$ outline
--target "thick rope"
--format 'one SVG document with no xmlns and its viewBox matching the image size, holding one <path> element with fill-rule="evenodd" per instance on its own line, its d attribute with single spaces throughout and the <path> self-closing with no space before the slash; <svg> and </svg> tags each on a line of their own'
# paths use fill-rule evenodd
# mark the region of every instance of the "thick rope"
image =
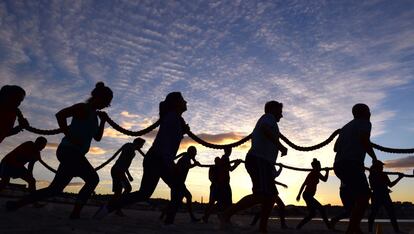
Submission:
<svg viewBox="0 0 414 234">
<path fill-rule="evenodd" d="M 39 162 L 46 168 L 50 171 L 54 173 L 58 172 L 57 171 L 57 170 L 48 165 L 48 164 L 41 159 L 39 159 Z"/>
<path fill-rule="evenodd" d="M 212 167 L 216 165 L 214 164 L 203 164 L 199 163 L 201 164 L 197 165 L 197 167 Z M 230 164 L 235 162 L 240 160 L 232 160 L 228 162 L 230 163 Z M 245 163 L 243 162 L 245 161 L 241 160 L 242 163 Z"/>
<path fill-rule="evenodd" d="M 119 150 L 120 151 L 119 149 L 116 153 L 107 160 L 98 166 L 93 169 L 96 171 L 97 171 L 103 168 L 104 167 L 116 158 L 119 154 Z M 45 162 L 41 159 L 39 159 L 39 162 L 46 168 L 50 171 L 54 173 L 55 173 L 58 171 L 52 167 Z"/>
<path fill-rule="evenodd" d="M 116 158 L 119 154 L 122 149 L 121 147 L 119 150 L 114 153 L 111 157 L 100 165 L 94 168 L 95 171 L 97 171 L 103 168 L 104 167 Z M 57 170 L 53 168 L 41 159 L 39 159 L 39 162 L 45 167 L 52 172 L 55 173 L 57 172 Z M 141 155 L 145 157 L 145 153 L 140 149 L 138 149 L 138 151 Z"/>
<path fill-rule="evenodd" d="M 156 128 L 160 125 L 160 120 L 158 120 L 154 123 L 146 128 L 138 131 L 132 131 L 124 128 L 119 125 L 110 118 L 108 116 L 108 119 L 106 120 L 108 124 L 114 128 L 116 130 L 126 135 L 133 136 L 141 136 L 146 134 L 150 132 Z"/>
<path fill-rule="evenodd" d="M 155 123 L 154 123 L 146 128 L 138 131 L 134 131 L 128 130 L 122 127 L 115 122 L 108 116 L 108 119 L 106 119 L 106 122 L 112 127 L 116 130 L 126 135 L 133 136 L 141 136 L 146 134 L 150 132 L 159 126 L 160 122 L 158 119 Z M 63 132 L 60 128 L 56 129 L 48 130 L 39 129 L 28 125 L 29 126 L 25 126 L 25 129 L 30 132 L 41 135 L 55 135 Z M 23 115 L 22 118 L 24 118 Z"/>
<path fill-rule="evenodd" d="M 32 127 L 29 125 L 30 126 L 26 126 L 25 129 L 30 132 L 40 135 L 55 135 L 63 132 L 61 130 L 59 127 L 59 129 L 45 130 Z"/>
<path fill-rule="evenodd" d="M 306 172 L 314 170 L 311 168 L 303 168 L 295 167 L 287 165 L 280 163 L 275 163 L 276 166 L 278 166 L 288 169 L 296 171 L 299 171 Z M 321 168 L 320 171 L 333 170 L 333 168 L 331 167 L 324 167 L 326 168 Z"/>
<path fill-rule="evenodd" d="M 214 149 L 220 149 L 231 148 L 239 146 L 251 139 L 251 134 L 250 134 L 247 136 L 236 142 L 231 143 L 222 145 L 210 143 L 200 138 L 192 132 L 188 130 L 187 135 L 191 138 L 196 142 L 206 147 Z"/>
<path fill-rule="evenodd" d="M 372 147 L 378 150 L 389 153 L 407 154 L 409 154 L 414 153 L 414 148 L 400 149 L 386 147 L 378 145 L 374 143 L 371 143 Z"/>
<path fill-rule="evenodd" d="M 299 151 L 311 151 L 322 148 L 328 144 L 340 133 L 341 129 L 337 129 L 324 141 L 320 143 L 313 146 L 299 146 L 292 142 L 286 137 L 282 134 L 280 134 L 280 139 L 282 140 L 292 148 Z M 251 139 L 251 134 L 250 134 L 238 141 L 228 144 L 221 145 L 208 142 L 198 137 L 197 135 L 190 131 L 187 132 L 188 136 L 198 143 L 204 146 L 209 148 L 218 149 L 231 148 L 239 146 Z M 132 131 L 124 128 L 119 125 L 108 116 L 106 122 L 116 130 L 126 135 L 133 136 L 141 136 L 146 134 L 150 132 L 159 126 L 161 120 L 158 120 L 147 128 L 137 131 Z M 391 148 L 378 145 L 374 143 L 371 143 L 373 148 L 385 152 L 390 153 L 394 153 L 405 154 L 414 153 L 414 148 L 402 149 Z M 26 130 L 36 134 L 43 135 L 53 135 L 57 134 L 62 133 L 61 129 L 55 129 L 49 130 L 39 129 L 29 125 L 24 127 Z M 21 112 L 18 110 L 18 119 L 25 119 Z"/>
<path fill-rule="evenodd" d="M 326 140 L 320 143 L 313 146 L 306 146 L 308 147 L 299 146 L 290 141 L 289 139 L 282 134 L 280 134 L 280 139 L 282 140 L 288 145 L 292 148 L 299 151 L 311 151 L 319 149 L 327 145 L 328 144 L 340 133 L 341 129 L 338 129 L 332 133 Z"/>
<path fill-rule="evenodd" d="M 95 171 L 97 171 L 104 167 L 117 157 L 118 155 L 122 149 L 123 148 L 121 148 L 117 150 L 110 158 L 100 165 L 93 169 L 95 169 Z"/>
</svg>

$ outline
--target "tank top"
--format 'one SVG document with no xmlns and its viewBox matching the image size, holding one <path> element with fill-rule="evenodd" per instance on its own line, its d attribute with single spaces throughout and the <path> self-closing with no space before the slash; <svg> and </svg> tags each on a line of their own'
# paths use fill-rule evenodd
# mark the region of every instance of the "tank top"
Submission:
<svg viewBox="0 0 414 234">
<path fill-rule="evenodd" d="M 91 109 L 88 104 L 85 104 L 85 108 L 86 114 L 85 118 L 79 118 L 73 117 L 68 129 L 70 136 L 74 137 L 81 144 L 73 144 L 66 135 L 62 140 L 61 143 L 63 146 L 70 147 L 77 150 L 82 154 L 86 154 L 89 150 L 92 139 L 98 131 L 98 122 L 97 115 L 96 111 Z"/>
</svg>

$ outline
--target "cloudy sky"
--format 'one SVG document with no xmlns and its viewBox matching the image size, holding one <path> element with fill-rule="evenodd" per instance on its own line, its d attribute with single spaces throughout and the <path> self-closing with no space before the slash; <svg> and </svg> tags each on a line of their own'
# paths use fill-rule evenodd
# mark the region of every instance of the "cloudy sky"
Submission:
<svg viewBox="0 0 414 234">
<path fill-rule="evenodd" d="M 27 96 L 20 108 L 33 126 L 44 129 L 56 128 L 57 124 L 54 114 L 63 108 L 86 100 L 97 81 L 103 81 L 115 91 L 112 106 L 106 110 L 115 121 L 132 130 L 142 129 L 157 119 L 159 102 L 171 91 L 181 91 L 188 103 L 188 110 L 184 115 L 192 131 L 218 143 L 232 142 L 250 133 L 256 121 L 263 113 L 263 106 L 266 101 L 274 99 L 284 103 L 284 117 L 279 124 L 281 132 L 294 142 L 303 146 L 317 144 L 352 119 L 351 108 L 357 102 L 367 103 L 372 109 L 372 141 L 385 146 L 400 148 L 412 148 L 414 129 L 413 93 L 414 81 L 414 1 L 153 1 L 0 1 L 0 85 L 13 84 L 22 86 L 27 92 Z M 102 142 L 94 142 L 87 157 L 94 166 L 106 161 L 121 145 L 133 139 L 116 132 L 108 125 Z M 334 155 L 331 144 L 320 150 L 304 153 L 290 149 L 287 157 L 278 158 L 279 162 L 299 167 L 309 167 L 314 156 L 322 161 L 322 166 L 332 166 Z M 195 200 L 208 199 L 209 185 L 207 169 L 194 168 L 190 173 L 187 182 Z M 290 184 L 288 189 L 280 188 L 281 197 L 289 204 L 301 204 L 294 200 L 306 173 L 284 170 L 278 180 Z M 387 170 L 411 173 L 414 165 L 413 156 L 376 152 L 380 159 L 389 162 Z M 242 165 L 232 173 L 233 200 L 237 200 L 251 191 L 250 179 Z M 317 198 L 323 203 L 338 204 L 338 180 L 333 174 L 326 183 L 320 183 Z M 404 179 L 393 188 L 392 199 L 402 201 L 412 201 L 412 179 Z M 24 141 L 36 139 L 36 135 L 25 132 L 5 140 L 0 147 L 1 157 Z M 60 142 L 62 135 L 48 137 L 50 144 L 43 152 L 43 159 L 55 168 L 58 164 L 55 154 L 56 145 Z M 99 172 L 101 181 L 97 190 L 101 193 L 111 193 L 110 164 Z M 201 163 L 212 163 L 214 157 L 222 155 L 222 151 L 208 149 L 197 145 Z M 54 176 L 39 164 L 35 166 L 35 176 L 39 181 L 39 187 L 46 186 Z M 131 169 L 134 178 L 133 187 L 137 190 L 142 174 L 142 157 L 136 156 Z M 168 188 L 161 182 L 153 196 L 169 198 Z M 248 145 L 233 150 L 232 158 L 244 158 Z M 68 190 L 78 192 L 80 180 L 75 179 Z M 148 135 L 144 151 L 151 145 L 153 135 Z M 192 143 L 185 141 L 181 150 Z"/>
</svg>

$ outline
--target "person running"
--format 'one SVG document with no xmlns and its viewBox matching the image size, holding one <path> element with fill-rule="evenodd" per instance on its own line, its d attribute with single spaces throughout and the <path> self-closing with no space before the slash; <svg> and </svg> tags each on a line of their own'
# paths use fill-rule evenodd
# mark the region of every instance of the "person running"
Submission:
<svg viewBox="0 0 414 234">
<path fill-rule="evenodd" d="M 114 193 L 113 199 L 119 199 L 122 193 L 127 193 L 131 192 L 132 188 L 130 181 L 132 182 L 133 178 L 129 172 L 129 168 L 135 156 L 135 151 L 140 149 L 144 146 L 145 140 L 141 138 L 137 138 L 131 143 L 126 143 L 117 151 L 115 155 L 121 153 L 119 157 L 112 167 L 111 169 L 112 185 L 112 190 Z M 116 211 L 116 214 L 120 216 L 124 216 L 124 215 L 121 209 Z"/>
<path fill-rule="evenodd" d="M 383 170 L 383 162 L 378 160 L 374 162 L 370 169 L 369 182 L 372 190 L 371 205 L 371 211 L 368 220 L 368 228 L 369 232 L 372 232 L 376 214 L 381 207 L 384 206 L 387 212 L 391 222 L 393 228 L 396 233 L 400 233 L 393 205 L 391 198 L 389 194 L 390 192 L 389 187 L 392 187 L 398 183 L 403 177 L 403 176 L 400 172 L 397 178 L 392 183 L 386 173 Z"/>
<path fill-rule="evenodd" d="M 181 115 L 187 110 L 186 102 L 180 92 L 172 92 L 167 95 L 165 100 L 160 103 L 160 125 L 159 130 L 152 145 L 143 160 L 143 176 L 141 182 L 141 186 L 139 190 L 128 194 L 123 194 L 117 201 L 110 201 L 99 209 L 94 216 L 97 219 L 101 219 L 109 213 L 127 205 L 142 201 L 146 201 L 150 198 L 156 187 L 160 178 L 170 187 L 172 195 L 166 218 L 164 222 L 167 225 L 173 223 L 177 210 L 181 203 L 185 189 L 184 184 L 178 180 L 175 174 L 175 168 L 174 159 L 176 155 L 183 136 L 189 129 Z"/>
<path fill-rule="evenodd" d="M 279 141 L 279 131 L 277 123 L 283 117 L 282 112 L 283 104 L 276 101 L 271 101 L 266 103 L 264 109 L 265 113 L 258 121 L 252 133 L 251 147 L 246 156 L 245 167 L 251 178 L 253 186 L 253 193 L 242 198 L 241 200 L 219 215 L 221 226 L 224 227 L 229 223 L 232 216 L 239 211 L 244 210 L 252 206 L 260 203 L 262 205 L 259 232 L 267 232 L 267 227 L 268 219 L 273 208 L 276 198 L 276 187 L 274 181 L 275 169 L 274 165 L 276 162 L 279 150 L 283 156 L 287 154 L 287 148 L 282 145 Z"/>
<path fill-rule="evenodd" d="M 217 211 L 223 211 L 228 208 L 232 205 L 232 192 L 230 184 L 230 172 L 235 170 L 240 164 L 243 160 L 235 160 L 230 163 L 229 157 L 233 149 L 229 147 L 224 149 L 224 155 L 220 158 L 221 157 L 216 157 L 214 165 L 210 167 L 209 172 L 209 178 L 211 182 L 210 191 L 210 195 L 209 202 L 205 210 L 204 214 L 202 218 L 203 222 L 207 223 L 210 215 L 214 207 L 216 201 L 217 203 Z"/>
<path fill-rule="evenodd" d="M 18 108 L 24 99 L 26 94 L 23 88 L 19 86 L 13 85 L 4 85 L 0 90 L 0 109 L 1 113 L 0 118 L 0 143 L 7 137 L 14 135 L 22 131 L 25 127 L 29 125 L 26 119 L 24 119 L 19 109 Z M 18 120 L 18 125 L 14 126 L 16 119 Z"/>
<path fill-rule="evenodd" d="M 366 177 L 364 163 L 366 153 L 372 158 L 373 162 L 377 160 L 377 158 L 370 142 L 370 135 L 372 126 L 370 120 L 371 113 L 369 107 L 365 104 L 360 103 L 353 106 L 352 111 L 354 118 L 342 128 L 334 147 L 336 153 L 334 161 L 334 171 L 335 173 L 342 183 L 346 184 L 349 193 L 347 196 L 354 198 L 354 203 L 350 206 L 352 207 L 350 219 L 346 233 L 362 233 L 360 227 L 360 223 L 363 217 L 365 211 L 368 205 L 370 193 L 368 182 Z"/>
<path fill-rule="evenodd" d="M 317 185 L 321 179 L 321 181 L 326 182 L 328 178 L 329 174 L 329 170 L 326 170 L 325 177 L 320 173 L 321 165 L 319 161 L 315 157 L 311 164 L 313 169 L 307 176 L 298 193 L 296 200 L 300 201 L 301 194 L 306 203 L 309 214 L 297 225 L 296 229 L 300 229 L 308 222 L 315 217 L 316 210 L 318 210 L 322 217 L 329 230 L 331 227 L 324 208 L 314 197 L 317 189 Z"/>
<path fill-rule="evenodd" d="M 61 110 L 56 115 L 57 121 L 60 128 L 63 132 L 64 136 L 56 151 L 57 157 L 60 163 L 55 176 L 53 180 L 49 186 L 43 189 L 38 190 L 29 195 L 24 197 L 17 201 L 11 201 L 7 202 L 6 206 L 8 210 L 15 210 L 30 203 L 56 195 L 62 192 L 65 187 L 69 184 L 73 177 L 79 177 L 85 181 L 84 185 L 81 189 L 79 193 L 72 212 L 70 216 L 71 219 L 79 219 L 81 210 L 95 189 L 99 181 L 99 177 L 94 169 L 85 156 L 89 150 L 92 139 L 100 141 L 102 137 L 106 120 L 108 119 L 107 113 L 97 111 L 109 106 L 113 97 L 113 93 L 109 87 L 105 86 L 103 82 L 98 82 L 91 93 L 91 97 L 84 103 L 79 103 Z M 71 124 L 67 124 L 67 118 L 72 118 Z M 98 116 L 100 120 L 98 124 Z"/>
<path fill-rule="evenodd" d="M 209 179 L 211 183 L 210 188 L 209 198 L 209 202 L 206 207 L 202 219 L 204 223 L 208 223 L 208 219 L 214 208 L 215 204 L 218 200 L 218 196 L 217 179 L 217 169 L 218 165 L 220 162 L 220 157 L 216 157 L 214 161 L 215 163 L 209 167 Z"/>
<path fill-rule="evenodd" d="M 280 197 L 276 186 L 276 197 L 275 202 L 278 208 L 279 218 L 281 226 L 281 229 L 286 229 L 289 227 L 286 225 L 285 214 L 285 207 L 286 207 L 283 201 Z M 260 219 L 261 213 L 260 211 L 256 213 L 250 225 L 252 226 L 256 225 L 257 221 Z M 281 174 L 283 167 L 279 167 L 279 170 L 275 171 L 276 173 L 274 177 L 276 178 Z M 275 185 L 279 185 L 285 188 L 289 188 L 288 187 L 287 185 L 277 181 L 274 181 Z"/>
<path fill-rule="evenodd" d="M 30 141 L 25 142 L 6 155 L 0 162 L 0 191 L 2 191 L 6 185 L 8 185 L 10 181 L 10 178 L 20 178 L 27 182 L 29 191 L 32 192 L 36 190 L 36 181 L 33 175 L 33 168 L 35 163 L 40 160 L 41 156 L 40 152 L 44 149 L 47 143 L 47 139 L 43 137 L 39 137 L 34 141 L 36 142 Z M 27 169 L 24 165 L 28 164 Z"/>
<path fill-rule="evenodd" d="M 189 170 L 194 167 L 200 165 L 200 164 L 197 160 L 196 162 L 195 156 L 197 155 L 197 151 L 196 147 L 192 146 L 188 147 L 187 151 L 183 153 L 178 155 L 175 159 L 179 159 L 177 163 L 176 164 L 176 171 L 177 179 L 185 185 L 185 183 Z M 201 219 L 196 218 L 194 214 L 193 215 L 192 204 L 192 195 L 189 190 L 185 186 L 184 196 L 186 200 L 187 205 L 187 209 L 189 213 L 191 221 L 193 222 L 197 222 Z M 167 210 L 168 209 L 164 209 L 159 219 L 163 219 L 166 214 Z M 193 161 L 193 163 L 190 162 Z"/>
</svg>

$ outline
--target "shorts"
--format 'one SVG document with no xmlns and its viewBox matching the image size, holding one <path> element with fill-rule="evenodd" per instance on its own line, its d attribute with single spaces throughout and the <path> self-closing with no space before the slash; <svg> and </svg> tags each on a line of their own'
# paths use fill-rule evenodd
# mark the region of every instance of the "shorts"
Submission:
<svg viewBox="0 0 414 234">
<path fill-rule="evenodd" d="M 2 162 L 1 164 L 0 162 L 0 177 L 2 178 L 6 177 L 13 178 L 19 178 L 31 176 L 31 173 L 23 166 L 16 166 L 7 164 Z"/>
<path fill-rule="evenodd" d="M 337 176 L 346 186 L 345 193 L 350 193 L 346 196 L 354 198 L 361 195 L 370 195 L 370 191 L 368 182 L 365 174 L 365 170 L 364 165 L 353 161 L 340 161 L 334 163 L 334 171 Z"/>
<path fill-rule="evenodd" d="M 118 169 L 113 167 L 111 170 L 112 182 L 112 191 L 114 192 L 118 191 L 122 191 L 122 189 L 130 188 L 131 186 L 129 181 L 124 172 Z"/>
<path fill-rule="evenodd" d="M 275 167 L 273 164 L 263 159 L 247 153 L 245 164 L 246 169 L 251 178 L 253 186 L 252 191 L 253 189 L 253 194 L 263 195 L 268 196 L 272 196 L 279 195 L 274 181 Z"/>
</svg>

